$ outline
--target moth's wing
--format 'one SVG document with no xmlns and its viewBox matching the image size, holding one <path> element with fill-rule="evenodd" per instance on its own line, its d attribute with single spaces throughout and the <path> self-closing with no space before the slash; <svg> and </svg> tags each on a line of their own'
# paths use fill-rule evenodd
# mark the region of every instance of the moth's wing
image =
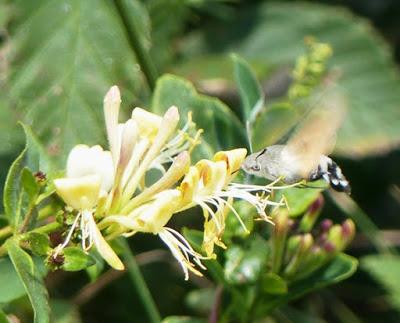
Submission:
<svg viewBox="0 0 400 323">
<path fill-rule="evenodd" d="M 321 155 L 328 155 L 333 149 L 336 138 L 336 133 L 343 122 L 346 110 L 346 104 L 343 96 L 338 91 L 332 91 L 323 97 L 318 108 L 312 110 L 306 118 L 302 126 L 298 128 L 294 135 L 289 140 L 286 146 L 284 153 L 296 159 L 296 166 L 300 176 L 307 177 L 311 171 L 317 167 Z"/>
<path fill-rule="evenodd" d="M 320 87 L 308 98 L 300 103 L 297 110 L 298 114 L 296 120 L 291 124 L 286 125 L 285 131 L 281 137 L 276 141 L 272 144 L 276 145 L 280 145 L 287 144 L 288 142 L 308 120 L 311 114 L 315 113 L 315 111 L 321 108 L 324 104 L 326 95 L 329 95 L 329 92 L 335 87 L 330 83 Z"/>
</svg>

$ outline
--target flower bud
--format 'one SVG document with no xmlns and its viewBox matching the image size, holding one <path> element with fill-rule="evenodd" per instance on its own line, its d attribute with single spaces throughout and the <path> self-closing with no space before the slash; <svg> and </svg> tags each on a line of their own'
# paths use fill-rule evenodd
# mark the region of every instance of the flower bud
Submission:
<svg viewBox="0 0 400 323">
<path fill-rule="evenodd" d="M 301 232 L 310 232 L 314 225 L 321 211 L 324 204 L 324 199 L 322 195 L 319 195 L 319 196 L 309 207 L 306 213 L 303 217 L 300 223 L 299 228 Z"/>
<path fill-rule="evenodd" d="M 277 213 L 274 219 L 275 226 L 272 238 L 272 272 L 279 273 L 281 267 L 283 255 L 286 243 L 287 234 L 289 229 L 289 218 L 288 214 L 286 210 Z"/>
<path fill-rule="evenodd" d="M 307 234 L 302 235 L 293 256 L 290 260 L 284 271 L 285 276 L 290 277 L 291 277 L 296 274 L 296 273 L 300 268 L 303 262 L 305 261 L 307 254 L 310 250 L 314 242 L 313 238 L 311 234 L 307 233 Z"/>
</svg>

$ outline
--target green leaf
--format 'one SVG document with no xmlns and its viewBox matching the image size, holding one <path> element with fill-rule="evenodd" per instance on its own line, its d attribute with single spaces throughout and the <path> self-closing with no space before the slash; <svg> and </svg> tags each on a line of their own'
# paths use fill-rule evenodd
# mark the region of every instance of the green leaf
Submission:
<svg viewBox="0 0 400 323">
<path fill-rule="evenodd" d="M 16 271 L 26 290 L 34 311 L 34 323 L 41 323 L 50 322 L 50 307 L 48 301 L 48 293 L 44 284 L 43 280 L 37 267 L 30 256 L 25 251 L 21 249 L 17 240 L 13 239 L 9 239 L 7 242 L 7 250 Z"/>
<path fill-rule="evenodd" d="M 88 254 L 85 253 L 81 248 L 75 247 L 68 247 L 63 249 L 64 262 L 62 266 L 62 269 L 66 271 L 79 271 L 91 266 L 95 264 L 96 260 Z"/>
<path fill-rule="evenodd" d="M 399 73 L 393 60 L 391 51 L 387 44 L 368 22 L 353 15 L 348 11 L 338 7 L 298 1 L 289 3 L 277 2 L 268 2 L 247 11 L 241 10 L 229 22 L 223 21 L 225 27 L 217 24 L 212 25 L 198 47 L 215 53 L 234 52 L 249 60 L 280 66 L 293 65 L 297 57 L 304 53 L 304 37 L 312 35 L 318 40 L 332 45 L 334 53 L 329 62 L 333 72 L 326 81 L 336 82 L 347 102 L 348 112 L 343 125 L 339 131 L 336 152 L 341 155 L 353 157 L 371 155 L 387 151 L 399 145 L 400 133 L 398 107 L 400 100 L 400 88 Z"/>
<path fill-rule="evenodd" d="M 36 232 L 30 232 L 26 234 L 25 234 L 22 241 L 26 242 L 28 243 L 31 250 L 35 255 L 42 256 L 47 255 L 47 254 L 50 249 L 50 241 L 48 235 Z"/>
<path fill-rule="evenodd" d="M 45 151 L 31 130 L 29 126 L 22 124 L 26 138 L 26 146 L 22 152 L 13 163 L 10 168 L 5 183 L 3 195 L 3 201 L 6 215 L 11 225 L 16 230 L 22 222 L 25 215 L 35 211 L 33 210 L 39 190 L 39 187 L 32 173 L 40 171 L 47 172 L 51 171 L 53 167 L 52 163 Z"/>
<path fill-rule="evenodd" d="M 202 142 L 196 149 L 202 157 L 211 157 L 216 151 L 221 150 L 236 148 L 244 145 L 245 139 L 243 126 L 237 118 L 229 109 L 227 106 L 217 99 L 199 94 L 191 83 L 177 76 L 166 74 L 160 78 L 157 82 L 152 102 L 152 111 L 162 115 L 170 106 L 174 105 L 179 108 L 181 119 L 185 120 L 186 116 L 189 111 L 193 111 L 193 119 L 196 123 L 198 128 L 202 128 L 204 132 L 202 136 Z"/>
<path fill-rule="evenodd" d="M 207 321 L 207 320 L 200 318 L 191 317 L 187 316 L 171 316 L 164 318 L 162 321 L 162 323 L 206 323 Z"/>
<path fill-rule="evenodd" d="M 151 23 L 151 38 L 153 41 L 150 50 L 151 56 L 159 67 L 168 66 L 168 65 L 174 57 L 175 48 L 174 43 L 175 37 L 184 31 L 185 25 L 185 21 L 188 17 L 190 13 L 188 9 L 188 2 L 179 0 L 153 0 L 149 1 L 146 1 L 145 4 L 149 12 Z M 175 19 L 170 19 L 172 14 Z"/>
<path fill-rule="evenodd" d="M 1 285 L 0 294 L 0 303 L 7 303 L 22 296 L 26 294 L 25 288 L 16 272 L 12 263 L 9 258 L 0 258 L 0 287 Z"/>
<path fill-rule="evenodd" d="M 242 119 L 245 124 L 247 120 L 251 124 L 264 105 L 264 96 L 261 88 L 249 64 L 243 59 L 237 55 L 232 55 L 234 66 L 234 73 L 235 79 L 239 92 L 242 104 Z"/>
<path fill-rule="evenodd" d="M 346 254 L 339 254 L 328 264 L 314 273 L 309 277 L 303 280 L 296 282 L 289 286 L 288 293 L 280 296 L 276 295 L 265 296 L 261 298 L 259 302 L 260 306 L 257 308 L 258 316 L 262 316 L 268 313 L 275 308 L 298 298 L 309 292 L 323 288 L 330 285 L 335 284 L 351 276 L 356 271 L 358 263 L 356 259 Z"/>
<path fill-rule="evenodd" d="M 244 247 L 237 245 L 233 245 L 229 247 L 225 254 L 226 258 L 225 268 L 224 269 L 226 281 L 231 284 L 242 284 L 255 282 L 258 278 L 261 272 L 265 269 L 268 253 L 269 251 L 267 242 L 259 236 L 254 236 L 248 246 Z"/>
<path fill-rule="evenodd" d="M 299 115 L 294 106 L 288 103 L 283 102 L 279 103 L 276 103 L 261 112 L 259 116 L 255 120 L 252 132 L 252 138 L 254 151 L 260 150 L 266 147 L 277 143 L 288 132 L 290 128 L 294 126 L 299 119 Z"/>
<path fill-rule="evenodd" d="M 391 303 L 396 309 L 400 311 L 400 283 L 398 278 L 400 274 L 400 257 L 396 256 L 386 255 L 372 255 L 361 258 L 361 268 L 371 274 L 373 278 L 386 288 L 389 294 L 389 299 Z"/>
<path fill-rule="evenodd" d="M 262 289 L 265 293 L 277 295 L 287 293 L 288 289 L 288 287 L 286 281 L 278 275 L 273 273 L 267 273 L 263 275 L 261 279 Z"/>
<path fill-rule="evenodd" d="M 61 2 L 57 0 L 43 0 L 33 3 L 20 0 L 14 2 L 16 15 L 10 32 L 11 46 L 15 54 L 11 66 L 9 82 L 10 88 L 10 98 L 24 117 L 24 120 L 29 122 L 54 155 L 62 157 L 77 143 L 96 144 L 105 140 L 102 112 L 103 97 L 110 86 L 116 84 L 120 87 L 127 105 L 135 97 L 135 93 L 146 94 L 146 90 L 141 88 L 141 74 L 120 17 L 113 2 L 105 0 L 68 0 Z"/>
<path fill-rule="evenodd" d="M 322 190 L 315 188 L 290 188 L 283 190 L 279 191 L 275 198 L 279 199 L 281 195 L 285 196 L 288 205 L 289 215 L 295 217 L 300 215 L 304 213 L 311 204 L 317 199 L 320 194 Z M 326 184 L 322 183 L 321 186 Z M 314 185 L 313 183 L 309 185 Z"/>
</svg>

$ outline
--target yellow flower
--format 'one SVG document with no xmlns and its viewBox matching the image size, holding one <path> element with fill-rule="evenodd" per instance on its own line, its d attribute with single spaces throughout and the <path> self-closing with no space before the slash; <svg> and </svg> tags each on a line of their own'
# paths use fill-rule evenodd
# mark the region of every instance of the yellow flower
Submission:
<svg viewBox="0 0 400 323">
<path fill-rule="evenodd" d="M 57 247 L 57 254 L 69 243 L 74 231 L 80 229 L 82 249 L 88 250 L 94 245 L 103 258 L 114 268 L 123 270 L 123 264 L 104 238 L 109 239 L 122 235 L 127 236 L 139 233 L 153 234 L 158 236 L 167 246 L 182 268 L 187 280 L 190 272 L 201 275 L 197 267 L 204 268 L 200 260 L 215 257 L 214 246 L 226 247 L 221 240 L 229 210 L 233 213 L 246 231 L 247 230 L 233 203 L 237 199 L 245 200 L 256 208 L 260 216 L 270 222 L 264 211 L 267 205 L 278 206 L 282 203 L 271 203 L 267 198 L 272 186 L 263 187 L 232 182 L 246 155 L 246 149 L 239 149 L 217 152 L 212 160 L 201 160 L 191 167 L 190 152 L 199 141 L 200 131 L 196 131 L 190 115 L 182 130 L 177 129 L 180 118 L 178 109 L 172 105 L 162 117 L 139 108 L 135 108 L 129 120 L 124 123 L 118 122 L 121 99 L 118 88 L 114 86 L 107 93 L 104 100 L 104 111 L 109 150 L 104 150 L 99 146 L 76 145 L 71 151 L 68 158 L 66 177 L 55 180 L 56 191 L 66 204 L 77 210 L 78 214 L 68 233 L 64 243 Z M 205 252 L 205 257 L 195 251 L 180 233 L 167 226 L 173 215 L 198 205 L 202 208 L 204 219 L 204 238 L 202 248 Z M 160 170 L 160 177 L 147 186 L 146 175 L 152 169 Z M 254 193 L 262 191 L 261 195 Z"/>
<path fill-rule="evenodd" d="M 123 264 L 105 240 L 94 218 L 105 218 L 102 224 L 112 223 L 112 218 L 123 227 L 123 233 L 132 226 L 121 224 L 131 219 L 137 227 L 137 231 L 162 235 L 164 242 L 168 237 L 164 227 L 180 203 L 180 191 L 169 190 L 188 170 L 190 163 L 189 151 L 198 141 L 199 131 L 192 136 L 194 125 L 189 116 L 187 125 L 179 132 L 174 135 L 179 121 L 179 114 L 176 107 L 172 107 L 161 117 L 140 108 L 135 108 L 130 119 L 124 123 L 118 123 L 118 117 L 121 100 L 118 88 L 114 86 L 107 93 L 104 100 L 104 113 L 110 152 L 99 146 L 76 145 L 70 152 L 67 162 L 66 177 L 54 180 L 57 193 L 67 205 L 77 210 L 78 214 L 63 243 L 57 247 L 55 256 L 69 243 L 74 231 L 79 228 L 81 235 L 82 248 L 87 251 L 94 245 L 103 258 L 115 269 L 124 269 Z M 164 175 L 150 187 L 144 188 L 146 172 L 152 168 L 161 169 Z M 167 172 L 162 164 L 173 161 Z M 106 234 L 115 235 L 111 229 Z M 147 202 L 146 208 L 140 206 Z M 118 220 L 123 216 L 126 221 Z M 176 245 L 169 241 L 169 246 Z M 139 212 L 145 208 L 146 212 Z M 110 214 L 119 214 L 116 217 Z"/>
</svg>

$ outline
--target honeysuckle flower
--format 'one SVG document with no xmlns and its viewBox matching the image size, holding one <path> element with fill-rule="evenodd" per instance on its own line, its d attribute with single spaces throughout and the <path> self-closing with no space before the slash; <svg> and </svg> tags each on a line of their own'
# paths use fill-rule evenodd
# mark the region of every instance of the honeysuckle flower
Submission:
<svg viewBox="0 0 400 323">
<path fill-rule="evenodd" d="M 178 131 L 179 111 L 175 106 L 170 107 L 162 117 L 140 108 L 135 108 L 129 120 L 124 123 L 118 122 L 121 99 L 118 88 L 114 86 L 107 93 L 104 100 L 104 111 L 109 150 L 104 150 L 99 146 L 76 145 L 70 152 L 67 163 L 66 177 L 54 181 L 57 193 L 68 205 L 77 211 L 77 215 L 67 234 L 64 243 L 57 247 L 56 253 L 60 252 L 69 242 L 74 232 L 79 229 L 82 248 L 87 251 L 94 245 L 102 257 L 114 268 L 121 270 L 124 266 L 106 240 L 140 233 L 157 235 L 167 246 L 182 268 L 187 280 L 190 272 L 201 275 L 197 267 L 205 269 L 200 260 L 215 257 L 214 246 L 225 247 L 221 239 L 225 226 L 225 220 L 231 210 L 245 230 L 247 230 L 233 204 L 235 200 L 242 199 L 254 206 L 263 219 L 270 221 L 265 212 L 267 205 L 278 206 L 282 204 L 267 200 L 272 187 L 264 187 L 231 183 L 247 154 L 246 149 L 236 149 L 216 153 L 212 160 L 202 160 L 190 167 L 190 153 L 194 146 L 198 144 L 201 130 L 196 131 L 189 112 L 187 123 Z M 197 205 L 202 208 L 204 219 L 204 239 L 202 247 L 206 257 L 195 251 L 179 232 L 167 225 L 174 215 Z M 148 186 L 145 179 L 147 172 L 155 168 L 161 170 L 160 177 Z"/>
<path fill-rule="evenodd" d="M 99 201 L 102 181 L 100 175 L 95 175 L 88 175 L 77 178 L 63 178 L 54 180 L 56 190 L 60 197 L 71 207 L 78 210 L 78 214 L 63 244 L 59 245 L 55 251 L 54 258 L 68 244 L 77 225 L 80 219 L 80 224 L 82 248 L 86 251 L 94 244 L 100 255 L 114 268 L 118 270 L 124 269 L 124 265 L 102 236 L 93 217 L 93 209 Z"/>
<path fill-rule="evenodd" d="M 284 205 L 283 201 L 277 202 L 270 201 L 268 198 L 273 188 L 273 184 L 269 186 L 249 185 L 232 182 L 247 153 L 246 149 L 235 149 L 228 151 L 222 151 L 215 154 L 212 161 L 206 160 L 199 161 L 195 166 L 191 167 L 188 173 L 183 180 L 179 188 L 183 191 L 184 201 L 181 211 L 198 204 L 202 209 L 205 220 L 204 229 L 203 249 L 209 257 L 216 257 L 213 252 L 214 244 L 224 247 L 221 237 L 225 227 L 225 221 L 228 210 L 233 213 L 246 232 L 248 231 L 240 216 L 233 205 L 233 201 L 239 199 L 247 202 L 254 206 L 262 219 L 272 224 L 272 220 L 266 215 L 265 211 L 266 207 L 270 205 L 276 207 Z M 254 192 L 260 192 L 263 194 L 254 194 Z"/>
<path fill-rule="evenodd" d="M 181 193 L 177 191 L 171 195 L 167 190 L 172 186 L 185 174 L 190 164 L 189 150 L 198 143 L 199 132 L 194 133 L 194 124 L 189 116 L 188 121 L 182 130 L 175 134 L 179 119 L 177 107 L 172 107 L 161 117 L 140 108 L 135 108 L 130 119 L 124 123 L 118 123 L 119 108 L 121 102 L 119 90 L 114 85 L 104 98 L 104 113 L 110 152 L 97 145 L 92 147 L 77 145 L 70 152 L 67 162 L 66 177 L 54 180 L 56 191 L 66 204 L 78 211 L 77 215 L 63 243 L 56 248 L 55 256 L 68 244 L 75 230 L 79 229 L 83 249 L 88 250 L 94 245 L 98 251 L 109 264 L 116 269 L 123 269 L 122 263 L 106 241 L 98 227 L 98 220 L 114 214 L 122 214 L 126 216 L 131 213 L 138 214 L 136 221 L 138 231 L 159 234 L 174 254 L 178 254 L 177 248 L 187 248 L 170 229 L 163 228 L 173 214 L 167 208 L 176 204 L 175 210 L 178 205 L 175 201 Z M 147 171 L 152 168 L 162 168 L 163 176 L 150 187 L 145 188 L 144 179 Z M 174 161 L 166 172 L 162 164 Z M 152 203 L 151 209 L 139 206 L 146 202 Z M 123 227 L 123 232 L 130 227 Z M 187 257 L 187 250 L 182 253 Z M 193 250 L 192 256 L 197 257 Z M 146 209 L 145 213 L 139 212 Z"/>
</svg>

